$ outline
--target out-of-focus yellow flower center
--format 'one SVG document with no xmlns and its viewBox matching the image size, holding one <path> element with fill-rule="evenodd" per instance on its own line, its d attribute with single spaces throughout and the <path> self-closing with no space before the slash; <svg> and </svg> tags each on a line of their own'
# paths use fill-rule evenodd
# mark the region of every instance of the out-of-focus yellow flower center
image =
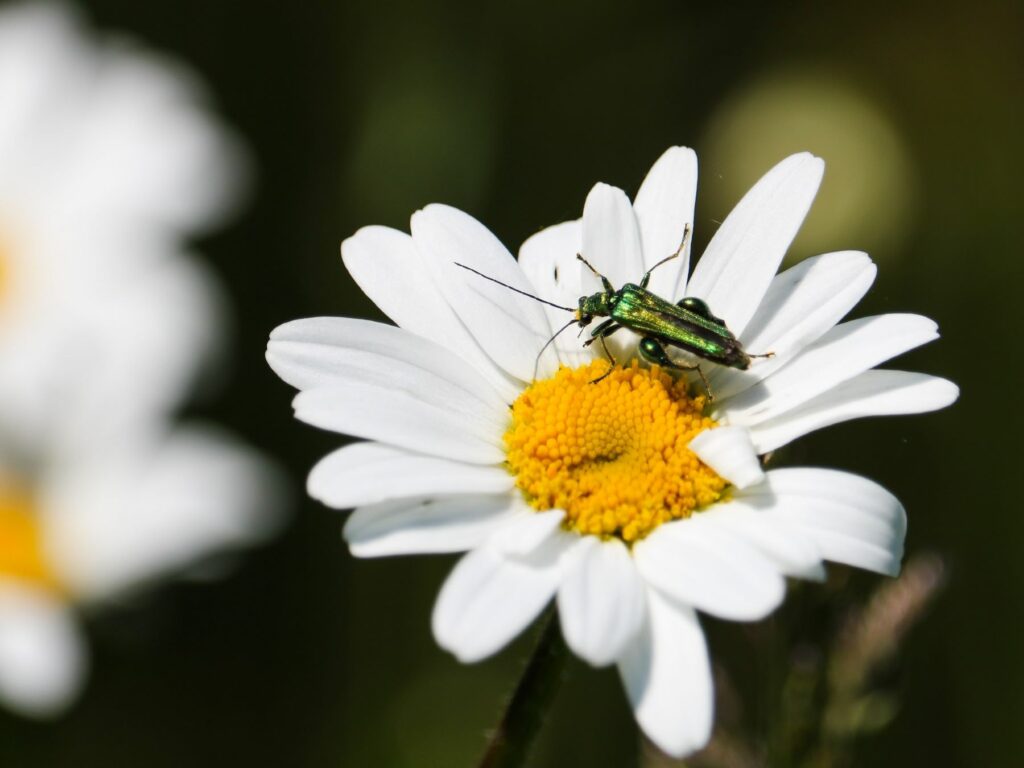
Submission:
<svg viewBox="0 0 1024 768">
<path fill-rule="evenodd" d="M 552 378 L 536 382 L 524 390 L 512 406 L 512 424 L 504 436 L 508 466 L 530 505 L 539 510 L 556 508 L 565 510 L 567 527 L 583 534 L 618 537 L 628 542 L 642 538 L 663 522 L 686 517 L 721 498 L 727 484 L 686 447 L 695 436 L 717 424 L 703 415 L 704 397 L 690 398 L 683 380 L 678 381 L 656 367 L 644 370 L 635 361 L 630 368 L 617 368 L 598 382 L 592 383 L 608 370 L 608 362 L 599 360 L 577 369 L 563 368 Z"/>
<path fill-rule="evenodd" d="M 12 579 L 28 582 L 38 587 L 59 591 L 59 582 L 44 556 L 42 534 L 33 501 L 29 494 L 0 484 L 0 579 Z"/>
</svg>

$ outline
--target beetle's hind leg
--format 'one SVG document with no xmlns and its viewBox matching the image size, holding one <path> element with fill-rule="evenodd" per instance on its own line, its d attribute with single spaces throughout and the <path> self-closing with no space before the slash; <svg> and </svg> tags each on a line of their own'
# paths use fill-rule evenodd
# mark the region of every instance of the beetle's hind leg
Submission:
<svg viewBox="0 0 1024 768">
<path fill-rule="evenodd" d="M 699 364 L 689 365 L 683 365 L 675 362 L 670 359 L 663 345 L 655 337 L 647 336 L 641 340 L 639 347 L 640 355 L 650 362 L 671 369 L 689 371 L 696 370 L 704 386 L 709 402 L 713 401 L 714 397 L 707 379 Z"/>
</svg>

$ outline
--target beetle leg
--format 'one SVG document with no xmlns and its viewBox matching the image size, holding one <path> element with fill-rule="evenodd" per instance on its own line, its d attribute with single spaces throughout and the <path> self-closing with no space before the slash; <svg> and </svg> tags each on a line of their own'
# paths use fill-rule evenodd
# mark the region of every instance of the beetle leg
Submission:
<svg viewBox="0 0 1024 768">
<path fill-rule="evenodd" d="M 622 327 L 621 325 L 617 325 L 614 319 L 610 318 L 601 322 L 598 326 L 594 328 L 589 339 L 582 345 L 586 347 L 590 346 L 598 337 L 602 337 L 610 335 Z"/>
<path fill-rule="evenodd" d="M 594 331 L 590 339 L 585 342 L 583 346 L 588 346 L 596 340 L 600 341 L 603 350 L 611 364 L 608 370 L 598 378 L 589 382 L 594 385 L 607 377 L 618 364 L 615 358 L 607 346 L 605 339 L 612 334 L 623 327 L 614 323 L 614 320 L 610 319 L 601 323 Z"/>
<path fill-rule="evenodd" d="M 647 336 L 640 341 L 639 348 L 640 355 L 650 362 L 670 369 L 690 371 L 697 370 L 708 396 L 708 402 L 714 401 L 714 397 L 707 379 L 699 364 L 685 365 L 674 362 L 669 357 L 663 345 L 655 337 Z"/>
<path fill-rule="evenodd" d="M 591 272 L 600 279 L 605 290 L 610 292 L 614 292 L 614 288 L 608 279 L 599 272 L 578 252 L 576 258 L 590 269 Z"/>
<path fill-rule="evenodd" d="M 651 274 L 655 269 L 664 264 L 681 256 L 685 248 L 688 241 L 691 229 L 689 224 L 685 224 L 683 237 L 677 251 L 669 256 L 664 258 L 651 267 L 644 275 L 639 284 L 640 287 L 646 289 L 650 279 Z"/>
</svg>

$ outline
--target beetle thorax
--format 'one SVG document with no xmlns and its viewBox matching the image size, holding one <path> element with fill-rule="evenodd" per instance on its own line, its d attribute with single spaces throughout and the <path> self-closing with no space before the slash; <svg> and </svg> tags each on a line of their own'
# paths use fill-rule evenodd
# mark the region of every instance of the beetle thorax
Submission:
<svg viewBox="0 0 1024 768">
<path fill-rule="evenodd" d="M 579 301 L 579 314 L 583 317 L 600 317 L 609 316 L 614 306 L 616 298 L 616 293 L 609 291 L 602 291 L 589 296 L 581 297 Z"/>
</svg>

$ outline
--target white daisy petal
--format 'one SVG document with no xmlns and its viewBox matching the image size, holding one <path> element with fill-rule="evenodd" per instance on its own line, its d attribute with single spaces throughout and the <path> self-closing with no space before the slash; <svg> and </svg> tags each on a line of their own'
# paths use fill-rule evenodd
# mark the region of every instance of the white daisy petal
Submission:
<svg viewBox="0 0 1024 768">
<path fill-rule="evenodd" d="M 388 227 L 368 226 L 361 229 L 342 243 L 341 252 L 345 266 L 364 293 L 399 327 L 451 350 L 467 361 L 496 387 L 505 399 L 514 399 L 515 391 L 507 377 L 479 346 L 473 336 L 461 322 L 436 284 L 428 261 L 418 252 L 410 235 Z"/>
<path fill-rule="evenodd" d="M 169 573 L 195 565 L 216 552 L 262 538 L 272 531 L 285 507 L 275 466 L 213 427 L 186 426 L 171 431 L 122 436 L 121 443 L 51 470 L 41 489 L 40 508 L 45 520 L 48 549 L 60 576 L 80 600 L 102 600 Z"/>
<path fill-rule="evenodd" d="M 784 596 L 785 582 L 774 564 L 755 548 L 718 523 L 718 519 L 698 514 L 686 519 L 663 524 L 634 546 L 633 551 L 639 571 L 650 584 L 676 600 L 718 617 L 733 620 L 758 620 L 778 606 Z"/>
<path fill-rule="evenodd" d="M 89 302 L 67 301 L 40 285 L 34 312 L 9 326 L 5 315 L 0 322 L 4 332 L 0 344 L 0 424 L 6 437 L 34 447 L 30 450 L 46 453 L 49 443 L 82 444 L 88 452 L 99 442 L 160 414 L 170 414 L 180 403 L 214 349 L 222 319 L 219 312 L 219 298 L 206 269 L 183 257 L 142 264 L 129 276 L 112 274 L 110 269 L 96 269 L 107 285 L 83 291 Z M 65 247 L 73 254 L 76 247 L 68 243 Z"/>
<path fill-rule="evenodd" d="M 401 389 L 369 383 L 354 383 L 307 390 L 297 395 L 293 402 L 296 418 L 318 427 L 370 440 L 375 440 L 429 455 L 478 464 L 498 464 L 506 457 L 501 444 L 502 430 L 494 427 L 492 411 L 463 397 L 461 391 L 452 386 L 442 386 L 429 377 L 409 377 Z M 418 382 L 423 387 L 417 391 Z"/>
<path fill-rule="evenodd" d="M 648 173 L 636 196 L 633 207 L 640 231 L 645 272 L 659 261 L 673 254 L 679 248 L 687 224 L 693 227 L 697 185 L 697 157 L 691 148 L 672 147 L 661 156 Z M 688 273 L 690 242 L 683 254 L 677 259 L 661 266 L 653 273 L 648 287 L 655 294 L 676 300 L 685 294 L 685 284 Z M 630 281 L 639 280 L 639 274 L 630 277 Z"/>
<path fill-rule="evenodd" d="M 711 736 L 714 705 L 714 696 L 710 665 L 704 636 L 694 612 L 688 608 L 672 603 L 654 590 L 648 590 L 647 605 L 647 619 L 641 632 L 629 647 L 619 663 L 619 671 L 638 722 L 644 732 L 661 750 L 674 757 L 682 757 L 703 747 Z"/>
<path fill-rule="evenodd" d="M 47 223 L 76 221 L 81 227 L 116 222 L 119 227 L 134 228 L 137 234 L 153 227 L 171 234 L 210 224 L 235 199 L 241 167 L 239 152 L 202 108 L 206 96 L 191 78 L 167 62 L 123 45 L 96 45 L 73 10 L 62 5 L 28 4 L 5 8 L 0 19 L 0 91 L 4 96 L 0 116 L 0 163 L 5 169 L 0 196 L 10 193 L 37 215 L 45 209 Z"/>
<path fill-rule="evenodd" d="M 784 575 L 813 580 L 822 580 L 825 575 L 821 554 L 815 542 L 796 526 L 740 499 L 733 499 L 727 502 L 716 505 L 700 515 L 715 519 L 717 524 L 754 546 L 774 563 Z"/>
<path fill-rule="evenodd" d="M 488 546 L 504 555 L 511 557 L 532 556 L 551 538 L 564 518 L 563 510 L 554 509 L 538 512 L 527 506 L 518 493 L 515 493 L 513 504 L 522 513 L 507 526 L 501 530 L 499 535 L 488 541 Z"/>
<path fill-rule="evenodd" d="M 583 265 L 575 258 L 582 250 L 582 220 L 574 220 L 551 226 L 533 235 L 521 245 L 518 256 L 519 265 L 540 297 L 567 306 L 575 306 L 583 293 L 582 276 Z M 551 308 L 549 315 L 552 327 L 556 328 L 565 321 L 565 314 L 559 310 Z"/>
<path fill-rule="evenodd" d="M 515 480 L 506 470 L 499 467 L 464 463 L 415 453 L 379 443 L 368 442 L 349 445 L 330 453 L 315 465 L 308 478 L 307 489 L 310 496 L 333 508 L 346 509 L 387 500 L 463 493 L 484 494 L 499 494 L 511 491 Z"/>
<path fill-rule="evenodd" d="M 537 301 L 458 267 L 457 262 L 521 291 L 532 293 L 532 288 L 510 253 L 487 228 L 467 214 L 445 205 L 433 204 L 414 214 L 411 223 L 413 238 L 418 250 L 428 258 L 435 284 L 439 286 L 462 323 L 491 358 L 508 373 L 524 381 L 532 381 L 538 352 L 552 334 L 543 307 Z M 548 348 L 539 361 L 538 375 L 547 375 L 557 368 L 557 355 Z"/>
<path fill-rule="evenodd" d="M 738 488 L 743 488 L 761 481 L 764 475 L 758 455 L 754 448 L 749 432 L 746 428 L 725 426 L 700 432 L 689 444 L 688 448 L 720 476 Z"/>
<path fill-rule="evenodd" d="M 758 181 L 731 212 L 714 236 L 696 267 L 687 288 L 687 295 L 703 298 L 716 316 L 721 317 L 736 336 L 741 336 L 759 304 L 808 211 L 820 184 L 824 169 L 823 161 L 807 153 L 800 153 L 783 160 Z"/>
<path fill-rule="evenodd" d="M 776 277 L 741 339 L 746 350 L 754 354 L 774 353 L 772 358 L 756 360 L 747 371 L 715 366 L 709 377 L 716 396 L 721 402 L 755 384 L 792 360 L 800 351 L 834 326 L 853 308 L 872 284 L 877 270 L 867 255 L 855 250 L 827 254 L 807 259 Z"/>
<path fill-rule="evenodd" d="M 759 423 L 749 430 L 758 452 L 763 454 L 787 444 L 804 435 L 827 426 L 853 419 L 871 416 L 915 414 L 944 408 L 956 400 L 959 393 L 958 387 L 948 380 L 924 374 L 892 370 L 868 370 L 804 403 L 798 408 L 775 418 Z"/>
<path fill-rule="evenodd" d="M 198 109 L 205 95 L 164 62 L 155 61 L 151 56 L 120 46 L 101 51 L 87 93 L 82 94 L 75 105 L 73 133 L 55 142 L 40 173 L 51 174 L 48 184 L 54 191 L 53 207 L 99 220 L 126 221 L 190 231 L 217 221 L 235 199 L 244 179 L 243 155 L 222 130 L 215 130 L 208 115 Z"/>
<path fill-rule="evenodd" d="M 625 283 L 638 281 L 645 271 L 639 230 L 633 208 L 627 196 L 622 190 L 603 183 L 597 183 L 592 189 L 586 199 L 583 216 L 583 255 L 591 265 L 618 287 Z M 590 293 L 602 289 L 599 280 L 584 266 L 583 279 L 584 293 Z"/>
<path fill-rule="evenodd" d="M 6 169 L 22 171 L 14 177 L 22 184 L 32 175 L 24 166 L 27 159 L 22 154 L 26 146 L 42 148 L 47 132 L 41 128 L 62 116 L 67 104 L 85 84 L 82 79 L 93 66 L 94 52 L 87 47 L 77 29 L 78 20 L 63 7 L 37 3 L 24 3 L 5 6 L 0 27 L 0 91 L 6 96 L 0 104 L 0 164 Z"/>
<path fill-rule="evenodd" d="M 73 616 L 65 605 L 47 593 L 12 582 L 0 580 L 0 699 L 23 714 L 40 717 L 57 715 L 76 697 L 84 682 L 86 667 L 84 642 Z"/>
<path fill-rule="evenodd" d="M 575 256 L 582 251 L 582 220 L 575 220 L 552 226 L 530 237 L 521 246 L 518 259 L 520 267 L 532 285 L 537 296 L 565 307 L 576 307 L 580 298 L 585 292 L 582 281 L 583 266 Z M 573 367 L 584 364 L 592 358 L 591 352 L 584 348 L 576 333 L 566 330 L 553 343 L 562 362 Z M 562 327 L 574 317 L 562 309 L 542 304 L 553 332 Z"/>
<path fill-rule="evenodd" d="M 601 540 L 592 536 L 579 537 L 570 553 L 566 557 L 567 563 L 558 593 L 558 606 L 563 634 L 568 645 L 576 654 L 594 666 L 605 666 L 617 660 L 640 630 L 645 617 L 645 588 L 626 546 L 618 539 Z"/>
<path fill-rule="evenodd" d="M 836 326 L 779 371 L 718 406 L 716 411 L 727 423 L 753 426 L 782 415 L 861 373 L 889 359 L 937 338 L 937 327 L 934 321 L 922 316 L 907 314 L 887 314 L 850 321 Z"/>
<path fill-rule="evenodd" d="M 508 558 L 491 547 L 481 547 L 464 556 L 455 567 L 443 585 L 434 608 L 432 619 L 433 632 L 439 645 L 454 654 L 461 662 L 469 663 L 481 660 L 501 649 L 531 623 L 554 595 L 559 581 L 558 553 L 547 548 L 529 558 Z M 553 537 L 556 542 L 569 537 Z"/>
<path fill-rule="evenodd" d="M 795 525 L 815 542 L 825 559 L 846 564 L 889 575 L 895 575 L 899 572 L 906 526 L 906 515 L 903 507 L 893 495 L 876 483 L 861 477 L 841 471 L 805 468 L 794 468 L 769 471 L 764 484 L 736 493 L 739 500 L 768 509 L 771 515 Z"/>
<path fill-rule="evenodd" d="M 427 377 L 460 389 L 464 397 L 489 407 L 499 414 L 508 404 L 487 381 L 454 353 L 437 344 L 390 325 L 352 318 L 320 317 L 293 321 L 280 326 L 272 332 L 267 351 L 267 362 L 282 379 L 299 389 L 308 389 L 348 383 L 372 381 L 384 386 L 391 384 L 401 388 L 411 378 L 422 384 Z"/>
<path fill-rule="evenodd" d="M 344 527 L 344 535 L 353 555 L 365 558 L 415 554 L 431 554 L 467 551 L 485 542 L 497 531 L 522 515 L 522 510 L 509 495 L 485 495 L 463 494 L 423 499 L 401 499 L 360 507 L 349 516 Z"/>
</svg>

